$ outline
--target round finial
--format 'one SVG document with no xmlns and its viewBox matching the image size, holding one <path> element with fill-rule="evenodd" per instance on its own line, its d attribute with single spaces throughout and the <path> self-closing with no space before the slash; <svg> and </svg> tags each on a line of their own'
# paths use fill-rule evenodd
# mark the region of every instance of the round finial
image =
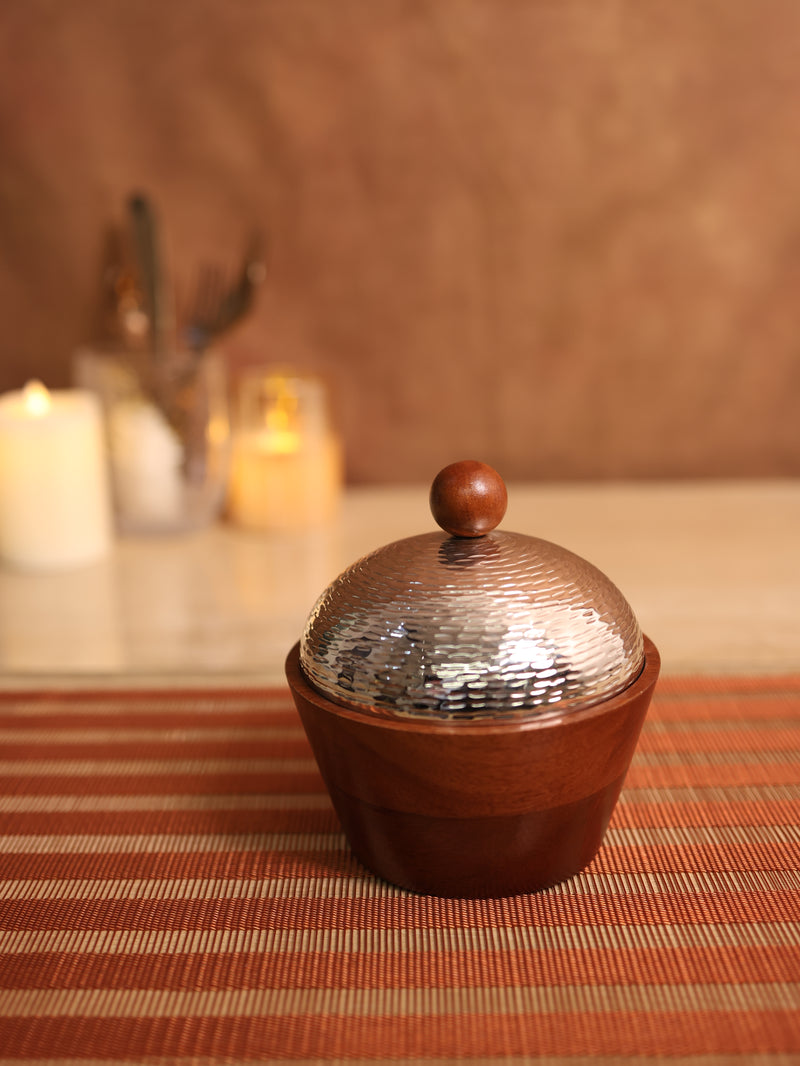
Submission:
<svg viewBox="0 0 800 1066">
<path fill-rule="evenodd" d="M 461 537 L 479 537 L 489 532 L 497 526 L 504 516 L 507 505 L 507 491 L 501 476 L 491 467 L 479 461 L 465 460 L 448 465 L 441 470 L 434 479 L 430 493 L 430 505 L 433 516 L 440 527 L 450 534 Z"/>
</svg>

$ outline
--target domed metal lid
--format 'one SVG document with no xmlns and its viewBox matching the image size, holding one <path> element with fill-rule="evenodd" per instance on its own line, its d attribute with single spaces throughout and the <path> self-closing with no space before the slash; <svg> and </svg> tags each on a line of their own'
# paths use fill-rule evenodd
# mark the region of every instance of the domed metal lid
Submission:
<svg viewBox="0 0 800 1066">
<path fill-rule="evenodd" d="M 598 569 L 575 554 L 540 538 L 493 529 L 505 513 L 506 489 L 492 468 L 471 461 L 444 468 L 431 489 L 431 508 L 445 530 L 407 538 L 382 547 L 353 564 L 324 591 L 308 618 L 301 640 L 301 666 L 311 684 L 332 701 L 372 713 L 457 721 L 564 714 L 595 704 L 621 692 L 637 677 L 644 663 L 643 637 L 632 609 L 616 586 Z"/>
</svg>

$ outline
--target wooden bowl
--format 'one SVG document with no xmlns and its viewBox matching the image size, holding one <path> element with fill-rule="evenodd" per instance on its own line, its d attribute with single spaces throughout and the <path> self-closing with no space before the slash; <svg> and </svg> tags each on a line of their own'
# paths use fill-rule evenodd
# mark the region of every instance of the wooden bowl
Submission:
<svg viewBox="0 0 800 1066">
<path fill-rule="evenodd" d="M 288 655 L 285 673 L 316 760 L 352 851 L 369 870 L 390 883 L 418 893 L 451 897 L 499 897 L 542 890 L 576 874 L 595 857 L 620 793 L 659 674 L 660 658 L 654 643 L 644 637 L 645 659 L 640 675 L 622 692 L 585 709 L 518 720 L 459 722 L 415 720 L 337 705 L 310 686 L 301 669 L 298 642 Z"/>
</svg>

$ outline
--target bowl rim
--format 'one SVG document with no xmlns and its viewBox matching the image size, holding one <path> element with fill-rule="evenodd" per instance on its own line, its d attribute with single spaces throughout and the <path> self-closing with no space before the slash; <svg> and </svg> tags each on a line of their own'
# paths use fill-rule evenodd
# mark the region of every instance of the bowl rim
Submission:
<svg viewBox="0 0 800 1066">
<path fill-rule="evenodd" d="M 649 637 L 643 633 L 644 658 L 641 670 L 623 690 L 591 705 L 573 710 L 565 709 L 560 715 L 557 709 L 536 715 L 498 720 L 489 718 L 456 721 L 422 717 L 400 716 L 375 706 L 333 701 L 316 689 L 307 678 L 300 663 L 300 640 L 290 649 L 285 662 L 285 673 L 289 686 L 317 708 L 342 719 L 383 729 L 430 735 L 490 736 L 510 732 L 547 730 L 580 723 L 615 711 L 654 685 L 660 675 L 661 659 L 657 647 Z"/>
</svg>

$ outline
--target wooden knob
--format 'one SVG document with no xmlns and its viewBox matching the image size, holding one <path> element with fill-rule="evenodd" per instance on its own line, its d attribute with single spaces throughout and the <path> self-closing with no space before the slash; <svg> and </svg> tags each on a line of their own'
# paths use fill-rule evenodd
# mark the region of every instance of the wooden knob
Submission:
<svg viewBox="0 0 800 1066">
<path fill-rule="evenodd" d="M 504 516 L 507 505 L 507 493 L 505 484 L 499 474 L 491 467 L 479 461 L 465 460 L 448 465 L 441 470 L 434 479 L 430 493 L 430 505 L 433 516 L 440 527 L 450 534 L 461 537 L 479 537 L 489 532 L 497 526 Z"/>
</svg>

